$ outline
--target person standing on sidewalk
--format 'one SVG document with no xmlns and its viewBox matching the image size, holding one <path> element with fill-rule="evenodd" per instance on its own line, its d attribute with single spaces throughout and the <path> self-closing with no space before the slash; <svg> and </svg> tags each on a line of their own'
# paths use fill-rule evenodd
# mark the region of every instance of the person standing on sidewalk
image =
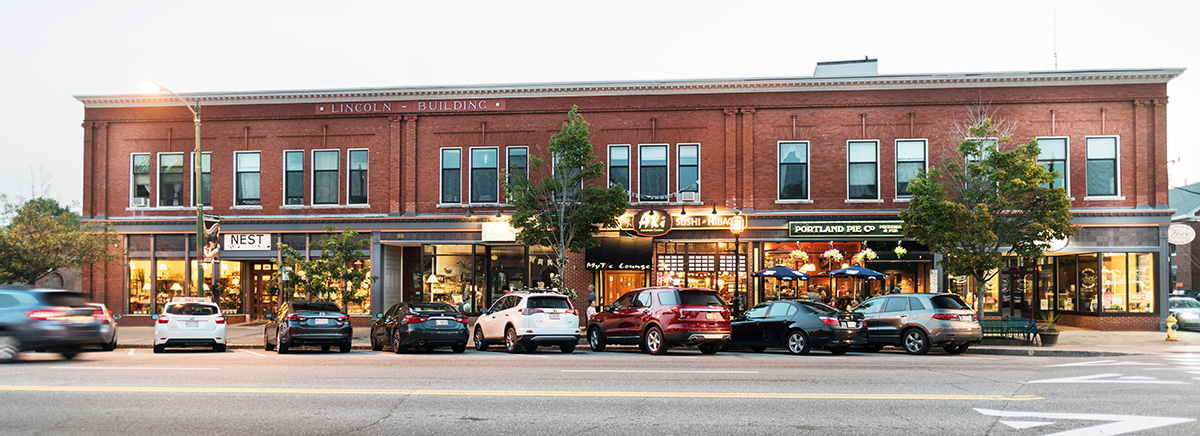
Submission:
<svg viewBox="0 0 1200 436">
<path fill-rule="evenodd" d="M 588 284 L 588 307 L 586 311 L 586 317 L 585 322 L 590 322 L 590 318 L 596 314 L 595 299 L 596 301 L 595 289 L 594 285 Z"/>
</svg>

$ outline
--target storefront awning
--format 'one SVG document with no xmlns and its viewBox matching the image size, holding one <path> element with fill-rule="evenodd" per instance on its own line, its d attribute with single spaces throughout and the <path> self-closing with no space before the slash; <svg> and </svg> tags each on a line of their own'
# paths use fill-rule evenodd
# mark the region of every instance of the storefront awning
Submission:
<svg viewBox="0 0 1200 436">
<path fill-rule="evenodd" d="M 652 269 L 653 261 L 653 238 L 635 237 L 606 237 L 600 238 L 601 246 L 587 249 L 585 254 L 586 270 L 629 270 L 648 271 Z"/>
</svg>

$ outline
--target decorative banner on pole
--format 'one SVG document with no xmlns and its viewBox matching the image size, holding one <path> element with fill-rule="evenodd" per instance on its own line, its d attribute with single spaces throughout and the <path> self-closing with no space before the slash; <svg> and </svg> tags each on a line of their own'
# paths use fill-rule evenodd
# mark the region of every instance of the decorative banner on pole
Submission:
<svg viewBox="0 0 1200 436">
<path fill-rule="evenodd" d="M 219 217 L 212 215 L 205 215 L 203 220 L 204 222 L 204 238 L 205 244 L 203 248 L 203 257 L 205 262 L 212 263 L 216 261 L 219 257 L 220 248 L 219 221 Z"/>
</svg>

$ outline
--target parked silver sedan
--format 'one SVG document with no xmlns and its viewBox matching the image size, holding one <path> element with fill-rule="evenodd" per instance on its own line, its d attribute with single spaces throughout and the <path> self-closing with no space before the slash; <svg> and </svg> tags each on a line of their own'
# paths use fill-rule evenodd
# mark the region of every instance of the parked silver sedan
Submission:
<svg viewBox="0 0 1200 436">
<path fill-rule="evenodd" d="M 113 351 L 117 346 L 117 325 L 116 320 L 120 318 L 120 315 L 115 315 L 110 312 L 104 304 L 96 303 L 87 303 L 96 308 L 94 317 L 100 323 L 101 331 L 101 335 L 104 340 L 104 344 L 101 347 L 103 351 Z"/>
<path fill-rule="evenodd" d="M 875 352 L 887 345 L 897 346 L 910 354 L 926 354 L 932 346 L 942 346 L 945 351 L 951 354 L 962 354 L 972 345 L 977 344 L 982 340 L 982 330 L 975 313 L 955 294 L 910 293 L 906 294 L 894 294 L 876 297 L 864 301 L 855 311 L 863 314 L 868 331 L 868 349 Z"/>
</svg>

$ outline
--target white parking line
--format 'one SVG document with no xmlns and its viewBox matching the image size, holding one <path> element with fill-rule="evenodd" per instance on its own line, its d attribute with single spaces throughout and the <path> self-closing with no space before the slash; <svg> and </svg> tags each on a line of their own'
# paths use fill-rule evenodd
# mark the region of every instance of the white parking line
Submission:
<svg viewBox="0 0 1200 436">
<path fill-rule="evenodd" d="M 116 367 L 94 366 L 55 366 L 49 368 L 56 369 L 68 369 L 91 370 L 180 370 L 185 371 L 208 370 L 220 370 L 220 368 L 172 367 Z"/>
<path fill-rule="evenodd" d="M 243 349 L 236 350 L 237 351 L 243 352 L 262 357 L 266 357 L 266 355 L 265 354 L 261 354 L 256 352 Z"/>
<path fill-rule="evenodd" d="M 568 373 L 664 373 L 687 374 L 756 374 L 760 372 L 756 371 L 717 370 L 716 370 L 561 370 L 561 372 Z"/>
</svg>

